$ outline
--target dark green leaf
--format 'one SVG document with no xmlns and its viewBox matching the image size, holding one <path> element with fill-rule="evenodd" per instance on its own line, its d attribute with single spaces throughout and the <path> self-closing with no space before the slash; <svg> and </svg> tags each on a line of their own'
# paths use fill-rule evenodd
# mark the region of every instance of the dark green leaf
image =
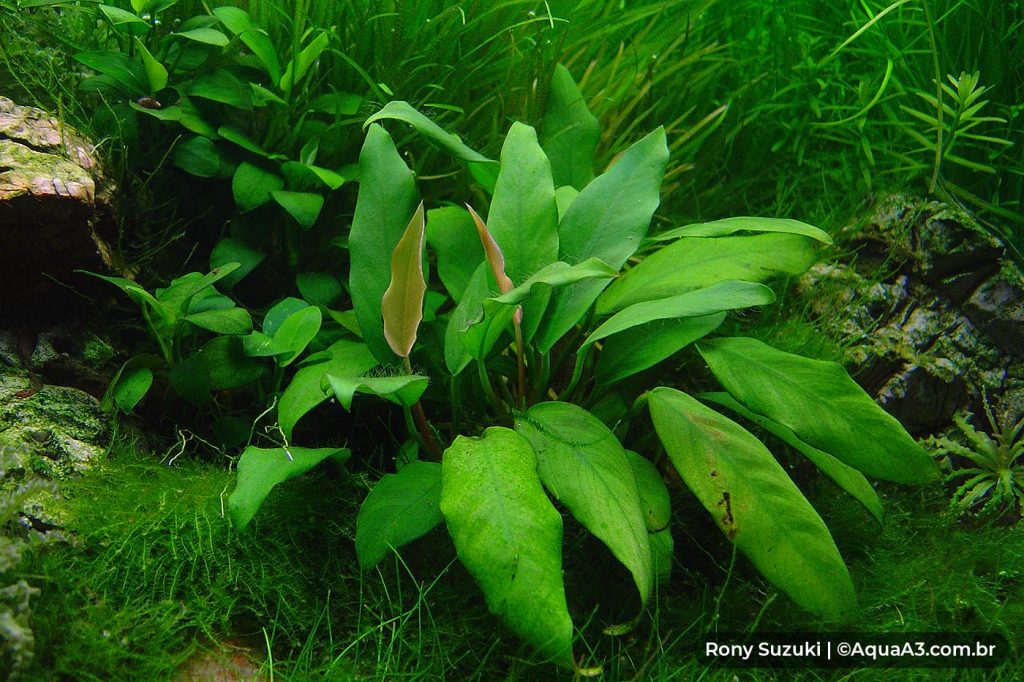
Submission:
<svg viewBox="0 0 1024 682">
<path fill-rule="evenodd" d="M 360 508 L 356 523 L 355 546 L 361 569 L 367 570 L 375 566 L 390 552 L 426 534 L 440 524 L 443 520 L 440 509 L 441 491 L 441 466 L 437 463 L 416 461 L 406 465 L 396 474 L 385 475 L 370 491 Z"/>
<path fill-rule="evenodd" d="M 377 396 L 404 407 L 410 407 L 417 402 L 429 384 L 428 377 L 416 375 L 403 375 L 380 377 L 356 377 L 328 374 L 325 378 L 338 401 L 344 409 L 350 410 L 355 393 L 360 392 Z"/>
<path fill-rule="evenodd" d="M 198 177 L 213 178 L 221 175 L 224 167 L 220 151 L 212 141 L 203 136 L 195 136 L 176 145 L 173 158 L 176 165 L 183 170 Z"/>
<path fill-rule="evenodd" d="M 302 295 L 311 305 L 329 307 L 335 302 L 340 299 L 344 292 L 341 284 L 335 276 L 325 272 L 305 272 L 296 275 L 296 285 Z"/>
<path fill-rule="evenodd" d="M 252 321 L 250 315 L 244 308 L 233 308 L 210 310 L 187 315 L 184 319 L 196 326 L 219 334 L 232 335 L 241 335 L 250 333 L 252 329 Z"/>
<path fill-rule="evenodd" d="M 483 248 L 477 235 L 472 217 L 464 208 L 453 206 L 427 210 L 426 231 L 426 241 L 437 256 L 437 271 L 447 291 L 454 300 L 459 301 L 475 270 L 484 258 Z"/>
<path fill-rule="evenodd" d="M 364 127 L 384 119 L 392 119 L 404 122 L 413 127 L 419 134 L 435 143 L 452 156 L 470 162 L 483 163 L 492 162 L 482 155 L 466 146 L 457 136 L 446 131 L 420 112 L 404 101 L 392 101 L 366 120 Z"/>
<path fill-rule="evenodd" d="M 303 229 L 310 229 L 317 220 L 324 205 L 324 196 L 317 193 L 276 190 L 270 193 L 272 198 L 293 217 Z"/>
<path fill-rule="evenodd" d="M 559 63 L 553 74 L 550 93 L 543 123 L 543 148 L 551 162 L 552 173 L 556 187 L 571 186 L 580 191 L 594 178 L 594 158 L 600 135 L 599 122 L 589 110 L 581 93 L 568 69 Z"/>
<path fill-rule="evenodd" d="M 292 447 L 267 449 L 250 446 L 242 454 L 237 464 L 238 480 L 236 488 L 228 498 L 228 513 L 235 526 L 244 530 L 271 491 L 276 485 L 305 473 L 326 459 L 332 458 L 340 464 L 345 462 L 351 454 L 349 450 L 342 448 L 322 448 L 316 449 Z"/>
</svg>

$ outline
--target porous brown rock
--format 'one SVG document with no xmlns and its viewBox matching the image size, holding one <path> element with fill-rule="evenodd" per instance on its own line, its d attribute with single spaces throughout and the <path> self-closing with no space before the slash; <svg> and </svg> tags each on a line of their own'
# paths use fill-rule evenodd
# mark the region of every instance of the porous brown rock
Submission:
<svg viewBox="0 0 1024 682">
<path fill-rule="evenodd" d="M 73 273 L 77 269 L 105 272 L 112 268 L 111 242 L 114 232 L 111 185 L 103 174 L 93 145 L 56 118 L 37 108 L 20 106 L 8 98 L 0 97 L 0 298 L 0 319 L 30 315 L 57 316 L 80 300 L 73 290 L 90 287 L 88 278 Z"/>
<path fill-rule="evenodd" d="M 838 263 L 817 265 L 799 284 L 821 322 L 845 347 L 848 366 L 855 379 L 915 436 L 928 436 L 944 431 L 959 410 L 982 415 L 986 398 L 1000 415 L 1015 419 L 1024 412 L 1024 276 L 1005 254 L 1000 242 L 982 228 L 966 211 L 944 204 L 893 195 L 878 202 L 869 218 L 846 229 L 841 237 L 849 253 Z"/>
</svg>

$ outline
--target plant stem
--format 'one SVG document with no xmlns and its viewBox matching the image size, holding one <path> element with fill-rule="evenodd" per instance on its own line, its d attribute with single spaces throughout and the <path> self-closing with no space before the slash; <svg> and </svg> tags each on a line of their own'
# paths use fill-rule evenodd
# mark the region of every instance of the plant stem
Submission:
<svg viewBox="0 0 1024 682">
<path fill-rule="evenodd" d="M 495 392 L 483 360 L 478 360 L 477 363 L 479 378 L 487 400 L 496 411 L 501 412 L 501 404 Z"/>
<path fill-rule="evenodd" d="M 521 409 L 525 409 L 526 403 L 526 377 L 525 354 L 525 347 L 520 320 L 516 319 L 514 322 L 514 326 L 516 342 L 517 362 L 518 384 L 517 390 L 518 406 Z"/>
<path fill-rule="evenodd" d="M 440 461 L 442 457 L 442 451 L 433 436 L 420 401 L 417 400 L 411 407 L 411 416 L 409 408 L 404 408 L 407 426 L 411 434 L 419 433 L 421 443 L 433 460 Z M 403 357 L 405 369 L 409 375 L 413 374 L 411 363 L 408 356 Z M 414 424 L 410 424 L 410 415 Z"/>
</svg>

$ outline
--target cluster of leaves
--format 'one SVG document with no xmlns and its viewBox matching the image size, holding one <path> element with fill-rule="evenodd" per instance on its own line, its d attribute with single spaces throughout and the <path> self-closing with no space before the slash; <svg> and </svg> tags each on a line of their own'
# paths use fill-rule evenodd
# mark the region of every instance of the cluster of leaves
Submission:
<svg viewBox="0 0 1024 682">
<path fill-rule="evenodd" d="M 351 265 L 348 280 L 360 337 L 347 340 L 345 352 L 302 365 L 311 377 L 304 400 L 332 398 L 351 411 L 356 393 L 376 395 L 402 407 L 411 438 L 389 474 L 372 489 L 357 518 L 356 549 L 362 566 L 371 568 L 392 550 L 444 524 L 463 563 L 481 587 L 489 607 L 548 660 L 574 667 L 573 628 L 562 575 L 562 515 L 555 501 L 604 544 L 631 573 L 641 606 L 672 567 L 669 496 L 662 472 L 672 470 L 687 485 L 724 533 L 764 575 L 803 607 L 825 619 L 841 620 L 855 602 L 850 576 L 825 524 L 760 439 L 711 404 L 757 426 L 800 452 L 881 522 L 881 503 L 865 475 L 906 484 L 926 483 L 938 469 L 919 445 L 836 365 L 785 353 L 748 337 L 710 337 L 730 311 L 770 304 L 776 297 L 765 282 L 805 271 L 816 259 L 814 245 L 831 241 L 823 231 L 796 220 L 729 218 L 648 235 L 669 157 L 664 130 L 655 130 L 629 148 L 602 174 L 594 174 L 595 123 L 571 77 L 555 78 L 541 136 L 528 124 L 512 124 L 497 163 L 474 163 L 489 205 L 485 220 L 471 206 L 424 209 L 413 174 L 380 120 L 396 117 L 465 159 L 459 140 L 408 116 L 379 115 L 369 122 L 360 160 L 360 189 L 349 239 Z M 244 528 L 273 487 L 329 458 L 348 458 L 348 449 L 247 448 L 238 462 L 239 482 L 227 505 L 234 522 Z M 671 386 L 648 387 L 643 373 L 692 346 L 725 392 L 690 394 Z M 385 376 L 350 369 L 359 359 L 388 369 Z M 283 432 L 295 425 L 286 415 L 287 389 L 278 410 Z"/>
<path fill-rule="evenodd" d="M 962 481 L 952 496 L 951 506 L 964 514 L 974 511 L 984 514 L 1000 515 L 1008 513 L 1019 514 L 1024 508 L 1024 434 L 1024 417 L 1015 423 L 1004 415 L 998 420 L 986 399 L 985 410 L 991 432 L 980 431 L 962 415 L 955 415 L 954 420 L 957 429 L 966 441 L 966 445 L 948 437 L 933 438 L 928 442 L 938 456 L 963 458 L 969 466 L 953 468 L 947 476 L 947 482 Z"/>
<path fill-rule="evenodd" d="M 36 478 L 20 482 L 14 480 L 14 474 L 22 472 L 26 455 L 13 446 L 2 446 L 0 450 L 0 482 L 4 483 L 0 495 L 0 577 L 5 577 L 0 588 L 0 636 L 3 640 L 2 668 L 7 670 L 11 679 L 20 679 L 21 672 L 28 668 L 32 660 L 34 639 L 29 621 L 31 613 L 30 601 L 40 590 L 22 579 L 7 584 L 13 571 L 18 567 L 26 550 L 31 547 L 63 539 L 58 532 L 40 532 L 32 528 L 27 516 L 29 502 L 42 496 L 56 496 L 56 486 L 51 482 Z"/>
</svg>

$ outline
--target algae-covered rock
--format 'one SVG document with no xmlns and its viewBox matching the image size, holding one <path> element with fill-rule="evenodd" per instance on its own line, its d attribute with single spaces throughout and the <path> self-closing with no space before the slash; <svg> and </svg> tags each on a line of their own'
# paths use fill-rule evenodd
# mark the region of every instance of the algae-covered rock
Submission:
<svg viewBox="0 0 1024 682">
<path fill-rule="evenodd" d="M 100 409 L 96 398 L 80 390 L 69 387 L 38 385 L 27 372 L 0 372 L 0 446 L 22 447 L 24 452 L 22 466 L 25 470 L 52 480 L 59 480 L 85 470 L 106 451 L 110 440 L 108 418 Z"/>
<path fill-rule="evenodd" d="M 947 429 L 955 413 L 966 410 L 981 414 L 985 395 L 1005 414 L 1024 413 L 1024 288 L 1019 270 L 1005 257 L 999 242 L 979 226 L 967 212 L 944 204 L 894 195 L 880 202 L 868 219 L 843 231 L 851 255 L 845 263 L 815 266 L 800 283 L 820 321 L 845 345 L 848 364 L 857 381 L 916 436 L 932 435 Z"/>
</svg>

